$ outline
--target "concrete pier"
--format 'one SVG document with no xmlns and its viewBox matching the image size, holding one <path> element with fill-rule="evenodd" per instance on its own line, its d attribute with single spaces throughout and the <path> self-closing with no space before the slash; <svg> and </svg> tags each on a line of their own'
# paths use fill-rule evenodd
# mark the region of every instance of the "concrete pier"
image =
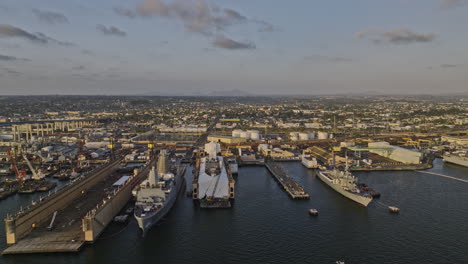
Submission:
<svg viewBox="0 0 468 264">
<path fill-rule="evenodd" d="M 301 186 L 285 173 L 283 169 L 277 164 L 271 161 L 266 161 L 265 164 L 266 167 L 269 171 L 274 177 L 281 186 L 289 195 L 292 199 L 310 199 L 309 193 L 308 195 Z"/>
<path fill-rule="evenodd" d="M 81 218 L 92 208 L 106 195 L 103 189 L 114 182 L 114 178 L 108 177 L 116 168 L 122 159 L 121 157 L 111 162 L 105 164 L 71 184 L 63 187 L 50 195 L 43 198 L 34 204 L 12 215 L 7 215 L 5 220 L 6 242 L 10 246 L 1 253 L 4 254 L 38 253 L 55 252 L 76 252 L 85 242 L 83 231 L 81 225 Z M 53 229 L 47 228 L 55 212 L 58 212 Z"/>
</svg>

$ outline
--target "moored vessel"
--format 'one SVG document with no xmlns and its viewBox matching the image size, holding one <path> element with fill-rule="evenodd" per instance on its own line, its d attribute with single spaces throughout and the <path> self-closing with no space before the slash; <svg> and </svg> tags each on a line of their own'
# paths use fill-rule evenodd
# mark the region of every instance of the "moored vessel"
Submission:
<svg viewBox="0 0 468 264">
<path fill-rule="evenodd" d="M 301 163 L 307 168 L 315 169 L 319 167 L 319 165 L 316 158 L 312 156 L 304 151 L 302 155 L 301 156 Z"/>
<path fill-rule="evenodd" d="M 157 173 L 154 166 L 149 173 L 148 178 L 141 183 L 139 189 L 136 194 L 136 201 L 134 211 L 134 215 L 141 230 L 145 233 L 163 217 L 168 213 L 174 204 L 182 187 L 184 184 L 184 179 L 183 175 L 185 171 L 185 166 L 181 166 L 177 163 L 172 165 L 173 170 L 168 169 L 168 165 L 166 153 L 163 149 L 159 156 L 157 167 L 159 168 Z"/>
<path fill-rule="evenodd" d="M 443 160 L 446 162 L 462 166 L 467 167 L 468 167 L 468 156 L 466 155 L 466 151 L 458 151 L 450 153 L 445 153 L 443 156 Z"/>
<path fill-rule="evenodd" d="M 318 178 L 337 192 L 349 199 L 354 201 L 366 207 L 373 199 L 371 194 L 360 189 L 357 184 L 358 179 L 354 176 L 348 171 L 339 171 L 337 168 L 332 170 L 319 170 L 317 173 Z"/>
</svg>

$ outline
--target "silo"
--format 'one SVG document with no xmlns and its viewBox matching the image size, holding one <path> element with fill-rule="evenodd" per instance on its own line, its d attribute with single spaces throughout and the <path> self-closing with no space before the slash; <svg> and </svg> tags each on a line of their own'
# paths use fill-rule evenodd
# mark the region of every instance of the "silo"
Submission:
<svg viewBox="0 0 468 264">
<path fill-rule="evenodd" d="M 316 133 L 313 132 L 309 133 L 309 139 L 315 139 L 315 134 Z"/>
<path fill-rule="evenodd" d="M 239 138 L 241 135 L 242 130 L 236 129 L 232 131 L 232 137 L 237 138 Z"/>
<path fill-rule="evenodd" d="M 243 138 L 249 139 L 250 137 L 250 133 L 246 131 L 242 131 L 241 133 L 240 131 L 240 137 Z"/>
<path fill-rule="evenodd" d="M 259 131 L 255 130 L 251 130 L 247 132 L 250 132 L 250 139 L 254 140 L 258 140 L 260 139 L 260 135 Z"/>
<path fill-rule="evenodd" d="M 309 138 L 309 134 L 307 133 L 299 133 L 299 140 L 304 141 L 304 140 L 308 140 Z"/>
<path fill-rule="evenodd" d="M 318 132 L 318 139 L 328 139 L 328 133 L 326 132 Z"/>
</svg>

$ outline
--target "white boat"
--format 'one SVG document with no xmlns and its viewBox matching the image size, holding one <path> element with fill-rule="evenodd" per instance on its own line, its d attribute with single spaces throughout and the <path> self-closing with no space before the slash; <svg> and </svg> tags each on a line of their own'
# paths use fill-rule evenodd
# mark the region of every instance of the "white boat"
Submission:
<svg viewBox="0 0 468 264">
<path fill-rule="evenodd" d="M 301 162 L 306 168 L 313 169 L 319 168 L 319 165 L 316 158 L 311 156 L 310 154 L 306 154 L 306 152 L 304 151 L 301 157 Z"/>
<path fill-rule="evenodd" d="M 462 166 L 467 167 L 468 167 L 468 157 L 466 156 L 466 152 L 459 151 L 459 152 L 448 153 L 443 155 L 443 159 L 445 163 L 446 162 Z"/>
<path fill-rule="evenodd" d="M 238 174 L 238 166 L 237 162 L 235 158 L 228 158 L 227 160 L 227 164 L 229 167 L 231 173 L 234 174 Z"/>
<path fill-rule="evenodd" d="M 368 193 L 360 190 L 357 185 L 357 178 L 348 171 L 340 171 L 335 169 L 333 170 L 322 170 L 318 171 L 317 176 L 321 180 L 337 192 L 349 199 L 354 201 L 366 207 L 373 200 L 372 196 Z"/>
</svg>

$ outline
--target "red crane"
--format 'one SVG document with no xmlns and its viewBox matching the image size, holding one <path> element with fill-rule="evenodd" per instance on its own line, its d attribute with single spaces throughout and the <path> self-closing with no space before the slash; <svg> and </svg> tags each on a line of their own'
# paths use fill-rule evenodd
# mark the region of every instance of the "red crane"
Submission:
<svg viewBox="0 0 468 264">
<path fill-rule="evenodd" d="M 11 163 L 16 176 L 19 183 L 22 183 L 24 178 L 26 175 L 26 170 L 24 169 L 20 171 L 18 169 L 14 158 L 10 150 L 7 151 Z"/>
</svg>

